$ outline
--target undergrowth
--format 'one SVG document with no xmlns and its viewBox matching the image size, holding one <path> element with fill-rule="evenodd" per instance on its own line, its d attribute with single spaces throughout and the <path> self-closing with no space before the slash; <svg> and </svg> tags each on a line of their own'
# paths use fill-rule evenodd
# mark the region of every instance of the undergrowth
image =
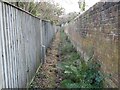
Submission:
<svg viewBox="0 0 120 90">
<path fill-rule="evenodd" d="M 103 79 L 104 81 L 103 75 L 100 71 L 99 68 L 100 70 L 100 64 L 96 63 L 93 59 L 92 57 L 87 61 L 89 62 L 85 62 L 85 60 L 81 57 L 79 53 L 77 53 L 75 49 L 72 45 L 70 41 L 66 35 L 62 30 L 61 32 L 61 46 L 60 44 L 61 50 L 61 59 L 62 59 L 61 63 L 57 66 L 61 69 L 62 73 L 63 80 L 61 82 L 61 87 L 64 88 L 102 88 L 103 86 Z"/>
</svg>

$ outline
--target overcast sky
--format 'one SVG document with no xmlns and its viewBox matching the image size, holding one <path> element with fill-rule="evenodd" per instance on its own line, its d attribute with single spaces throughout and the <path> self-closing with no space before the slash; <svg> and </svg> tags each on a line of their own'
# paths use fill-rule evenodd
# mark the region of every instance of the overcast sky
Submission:
<svg viewBox="0 0 120 90">
<path fill-rule="evenodd" d="M 57 3 L 59 3 L 64 9 L 65 7 L 65 12 L 67 13 L 76 11 L 77 12 L 81 11 L 79 9 L 78 1 L 80 0 L 52 0 Z M 101 0 L 85 0 L 86 4 L 87 4 L 87 8 L 91 7 L 93 5 L 97 2 Z"/>
<path fill-rule="evenodd" d="M 60 6 L 62 6 L 65 10 L 65 12 L 66 14 L 72 12 L 79 12 L 80 11 L 78 3 L 79 0 L 35 0 L 38 1 L 48 1 L 52 2 L 50 1 L 60 4 Z M 100 1 L 101 0 L 85 0 L 87 6 L 86 9 L 90 8 L 92 6 L 96 3 Z"/>
</svg>

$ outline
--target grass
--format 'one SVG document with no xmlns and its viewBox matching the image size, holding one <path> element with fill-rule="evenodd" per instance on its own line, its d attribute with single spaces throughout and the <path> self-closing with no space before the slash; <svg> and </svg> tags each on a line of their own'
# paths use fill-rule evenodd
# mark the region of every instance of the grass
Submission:
<svg viewBox="0 0 120 90">
<path fill-rule="evenodd" d="M 60 43 L 61 51 L 61 57 L 62 61 L 61 62 L 58 66 L 61 70 L 62 72 L 61 76 L 62 74 L 63 80 L 61 82 L 61 87 L 64 88 L 102 88 L 103 86 L 103 82 L 104 78 L 102 73 L 101 73 L 99 69 L 100 69 L 100 64 L 96 63 L 92 58 L 89 59 L 87 63 L 85 61 L 76 50 L 71 43 L 67 36 L 64 32 L 65 31 L 61 31 L 61 45 Z"/>
</svg>

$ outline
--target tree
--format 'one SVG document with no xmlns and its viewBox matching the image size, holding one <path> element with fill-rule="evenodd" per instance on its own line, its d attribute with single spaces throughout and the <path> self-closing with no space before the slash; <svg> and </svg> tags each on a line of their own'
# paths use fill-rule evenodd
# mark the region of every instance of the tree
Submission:
<svg viewBox="0 0 120 90">
<path fill-rule="evenodd" d="M 31 2 L 9 2 L 12 4 L 25 10 L 26 11 L 30 12 L 31 13 L 36 16 L 37 14 L 37 10 L 39 3 L 38 2 L 34 2 L 34 0 Z"/>
<path fill-rule="evenodd" d="M 79 3 L 79 7 L 81 11 L 85 11 L 85 7 L 86 5 L 85 0 L 79 0 L 78 5 Z"/>
<path fill-rule="evenodd" d="M 71 12 L 66 15 L 62 15 L 64 16 L 60 17 L 60 24 L 63 24 L 68 23 L 76 18 L 79 14 L 80 13 L 75 12 Z"/>
<path fill-rule="evenodd" d="M 59 18 L 63 13 L 64 15 L 64 9 L 63 8 L 58 5 L 60 4 L 54 4 L 47 2 L 41 2 L 39 5 L 39 12 L 38 16 L 43 19 L 45 19 L 55 22 L 53 23 L 58 23 L 59 19 Z"/>
<path fill-rule="evenodd" d="M 40 17 L 42 19 L 46 19 L 51 21 L 55 23 L 58 23 L 59 22 L 59 18 L 63 13 L 64 15 L 64 9 L 63 8 L 58 5 L 60 4 L 56 4 L 51 2 L 44 2 L 46 1 L 42 2 L 34 2 L 34 0 L 31 2 L 10 2 L 13 4 L 31 13 L 36 16 Z"/>
</svg>

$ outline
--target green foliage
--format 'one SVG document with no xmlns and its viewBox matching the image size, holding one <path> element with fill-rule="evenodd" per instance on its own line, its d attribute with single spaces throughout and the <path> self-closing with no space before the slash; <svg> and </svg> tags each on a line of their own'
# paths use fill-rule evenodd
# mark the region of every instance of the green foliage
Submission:
<svg viewBox="0 0 120 90">
<path fill-rule="evenodd" d="M 30 1 L 32 2 L 18 2 L 20 1 L 16 2 L 8 2 L 10 3 L 17 6 L 18 7 L 19 7 L 25 10 L 26 11 L 27 11 L 35 16 L 42 18 L 40 19 L 48 20 L 52 22 L 58 24 L 56 23 L 60 23 L 59 22 L 60 17 L 58 17 L 64 14 L 64 8 L 63 8 L 58 4 L 53 3 L 48 1 L 39 2 L 35 2 L 35 0 Z"/>
<path fill-rule="evenodd" d="M 38 16 L 42 19 L 53 21 L 53 23 L 58 23 L 59 21 L 59 16 L 60 16 L 64 13 L 64 9 L 63 8 L 59 6 L 59 4 L 52 3 L 48 2 L 41 2 L 39 5 L 39 7 L 38 12 L 39 12 Z"/>
<path fill-rule="evenodd" d="M 61 34 L 62 42 L 63 45 L 61 45 L 62 61 L 59 65 L 60 69 L 61 68 L 63 75 L 62 73 L 63 77 L 63 81 L 61 82 L 61 86 L 64 88 L 102 88 L 103 86 L 103 82 L 104 78 L 103 74 L 99 71 L 100 67 L 100 64 L 96 63 L 93 59 L 92 57 L 87 61 L 89 62 L 85 62 L 85 60 L 81 57 L 80 56 L 73 47 L 69 41 L 68 39 L 67 41 L 68 37 L 66 40 L 66 36 L 62 30 Z"/>
<path fill-rule="evenodd" d="M 81 1 L 78 2 L 79 6 L 80 10 L 81 8 L 81 11 L 85 11 L 85 9 L 86 5 L 85 0 Z"/>
<path fill-rule="evenodd" d="M 94 64 L 96 65 L 90 64 L 81 63 L 79 66 L 72 65 L 68 65 L 71 63 L 65 63 L 61 65 L 62 67 L 62 68 L 64 75 L 64 80 L 62 81 L 62 86 L 64 86 L 63 84 L 66 82 L 63 82 L 67 80 L 72 81 L 69 83 L 75 83 L 73 84 L 77 83 L 77 85 L 78 85 L 82 88 L 98 88 L 102 87 L 102 82 L 104 78 L 102 77 L 102 73 L 98 70 L 98 66 L 100 65 Z"/>
<path fill-rule="evenodd" d="M 79 83 L 74 83 L 70 80 L 65 79 L 67 80 L 62 81 L 61 85 L 65 88 L 80 88 Z"/>
</svg>

